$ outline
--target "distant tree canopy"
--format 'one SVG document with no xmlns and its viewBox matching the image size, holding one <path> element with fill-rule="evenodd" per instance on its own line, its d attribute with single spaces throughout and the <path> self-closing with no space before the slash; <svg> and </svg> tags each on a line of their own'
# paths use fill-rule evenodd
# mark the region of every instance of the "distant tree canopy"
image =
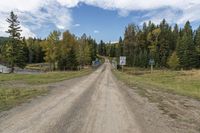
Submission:
<svg viewBox="0 0 200 133">
<path fill-rule="evenodd" d="M 159 68 L 164 68 L 168 67 L 174 69 L 181 68 L 185 69 L 200 68 L 200 27 L 195 31 L 193 31 L 189 21 L 185 24 L 184 28 L 179 28 L 177 24 L 173 27 L 168 24 L 164 19 L 159 25 L 156 25 L 150 21 L 148 24 L 144 23 L 142 29 L 132 23 L 125 28 L 124 39 L 120 38 L 118 44 L 106 44 L 101 42 L 98 48 L 98 51 L 100 55 L 115 57 L 123 56 L 123 55 L 127 57 L 127 66 L 144 67 L 148 67 L 150 58 L 155 60 L 155 66 Z"/>
<path fill-rule="evenodd" d="M 62 33 L 58 31 L 53 31 L 46 39 L 30 38 L 25 38 L 21 37 L 21 31 L 20 23 L 17 16 L 12 11 L 9 17 L 6 21 L 10 24 L 7 31 L 10 37 L 0 37 L 0 62 L 6 63 L 13 71 L 15 66 L 23 68 L 25 67 L 27 63 L 36 63 L 49 62 L 51 70 L 75 70 L 86 65 L 90 65 L 97 57 L 97 54 L 104 56 L 117 57 L 118 61 L 120 56 L 127 56 L 127 66 L 136 67 L 149 67 L 149 60 L 152 59 L 155 61 L 155 66 L 159 68 L 169 68 L 176 69 L 181 68 L 185 69 L 200 68 L 200 26 L 197 30 L 193 31 L 189 21 L 185 25 L 183 28 L 179 28 L 177 24 L 172 27 L 164 20 L 158 25 L 151 22 L 143 24 L 142 29 L 133 24 L 130 24 L 125 28 L 124 37 L 120 37 L 118 43 L 105 43 L 102 39 L 98 46 L 95 40 L 85 34 L 80 37 L 78 37 L 68 31 Z"/>
<path fill-rule="evenodd" d="M 75 36 L 75 35 L 70 33 L 68 30 L 63 33 L 58 32 L 60 31 L 55 31 L 51 32 L 49 36 L 45 39 L 31 38 L 26 39 L 21 36 L 21 32 L 20 23 L 17 16 L 11 11 L 10 16 L 7 20 L 9 24 L 8 28 L 7 33 L 9 33 L 9 37 L 0 37 L 0 61 L 5 63 L 14 70 L 14 67 L 19 67 L 24 68 L 27 63 L 36 63 L 49 62 L 51 70 L 77 70 L 79 66 L 91 65 L 92 61 L 97 58 L 97 45 L 96 41 L 89 36 L 89 38 L 85 33 L 80 38 Z M 61 40 L 61 33 L 63 35 Z"/>
</svg>

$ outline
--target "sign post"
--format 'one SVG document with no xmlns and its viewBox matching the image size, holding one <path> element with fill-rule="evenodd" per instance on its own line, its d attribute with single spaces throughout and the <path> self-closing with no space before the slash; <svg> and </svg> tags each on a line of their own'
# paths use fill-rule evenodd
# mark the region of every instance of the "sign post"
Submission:
<svg viewBox="0 0 200 133">
<path fill-rule="evenodd" d="M 126 64 L 126 56 L 120 56 L 120 64 L 122 67 L 122 71 L 123 73 L 123 68 Z"/>
<path fill-rule="evenodd" d="M 155 63 L 154 59 L 150 59 L 149 61 L 149 65 L 151 65 L 151 74 L 153 71 L 153 65 L 155 65 Z"/>
</svg>

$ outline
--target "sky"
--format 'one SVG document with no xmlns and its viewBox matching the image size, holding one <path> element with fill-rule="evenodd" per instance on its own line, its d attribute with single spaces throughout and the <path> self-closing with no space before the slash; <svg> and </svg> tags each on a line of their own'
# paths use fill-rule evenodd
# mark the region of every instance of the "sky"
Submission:
<svg viewBox="0 0 200 133">
<path fill-rule="evenodd" d="M 80 36 L 84 33 L 93 37 L 98 41 L 103 40 L 107 42 L 114 42 L 118 40 L 120 36 L 123 36 L 124 30 L 127 25 L 131 23 L 134 23 L 140 26 L 145 22 L 147 22 L 150 20 L 157 24 L 159 24 L 161 20 L 165 18 L 167 22 L 174 26 L 175 22 L 181 26 L 188 20 L 190 21 L 194 29 L 200 25 L 200 0 L 1 0 L 0 5 L 0 36 L 9 36 L 5 32 L 8 28 L 8 23 L 5 21 L 11 11 L 14 11 L 18 16 L 21 23 L 21 27 L 23 31 L 22 35 L 26 37 L 31 37 L 46 38 L 52 30 L 57 30 L 64 31 L 69 30 L 76 35 Z"/>
</svg>

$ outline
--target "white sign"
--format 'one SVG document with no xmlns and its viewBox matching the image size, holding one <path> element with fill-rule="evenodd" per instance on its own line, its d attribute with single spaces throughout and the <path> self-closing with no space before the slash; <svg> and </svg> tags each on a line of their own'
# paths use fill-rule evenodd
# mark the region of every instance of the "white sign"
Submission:
<svg viewBox="0 0 200 133">
<path fill-rule="evenodd" d="M 124 56 L 120 56 L 120 65 L 122 66 L 126 65 L 126 57 Z"/>
</svg>

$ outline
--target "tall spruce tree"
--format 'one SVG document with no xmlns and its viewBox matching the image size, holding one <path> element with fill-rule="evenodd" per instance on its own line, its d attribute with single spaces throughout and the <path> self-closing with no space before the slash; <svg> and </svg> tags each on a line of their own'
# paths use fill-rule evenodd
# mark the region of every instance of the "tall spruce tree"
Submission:
<svg viewBox="0 0 200 133">
<path fill-rule="evenodd" d="M 119 44 L 118 49 L 118 57 L 121 56 L 125 55 L 124 54 L 124 47 L 122 37 L 120 37 L 119 39 L 119 43 L 118 46 Z"/>
<path fill-rule="evenodd" d="M 72 46 L 69 51 L 68 55 L 67 56 L 67 63 L 66 68 L 69 70 L 77 70 L 78 66 L 78 63 L 76 53 L 75 48 L 76 47 Z"/>
<path fill-rule="evenodd" d="M 165 19 L 161 22 L 161 23 L 159 27 L 160 27 L 160 32 L 161 30 L 160 34 L 159 39 L 158 51 L 159 49 L 158 53 L 159 51 L 159 67 L 165 67 L 167 66 L 167 62 L 168 56 L 169 56 L 171 51 L 170 50 L 170 46 L 171 48 L 173 44 L 172 39 L 173 39 L 172 36 L 172 31 L 170 25 L 169 27 L 169 23 L 168 25 Z"/>
<path fill-rule="evenodd" d="M 102 41 L 104 40 L 101 40 L 99 45 L 98 46 L 98 51 L 99 55 L 106 56 L 106 55 L 107 51 L 106 53 L 107 48 L 106 50 L 106 44 Z"/>
<path fill-rule="evenodd" d="M 137 60 L 136 61 L 136 57 L 135 57 L 137 53 L 135 52 L 137 52 L 135 48 L 136 48 L 137 44 L 137 28 L 134 24 L 130 24 L 130 26 L 129 24 L 127 28 L 126 26 L 124 37 L 124 53 L 127 58 L 127 65 L 129 66 L 133 66 L 135 65 Z"/>
<path fill-rule="evenodd" d="M 180 64 L 182 68 L 189 69 L 194 68 L 198 66 L 198 58 L 197 53 L 193 39 L 193 33 L 192 28 L 189 21 L 185 24 L 183 31 L 183 36 L 180 38 L 179 39 L 177 49 L 178 55 L 180 60 Z"/>
<path fill-rule="evenodd" d="M 198 66 L 196 67 L 200 67 L 200 27 L 197 29 L 194 39 L 195 37 L 194 41 L 197 53 L 197 64 Z"/>
<path fill-rule="evenodd" d="M 177 24 L 176 23 L 173 29 L 172 34 L 173 37 L 171 41 L 172 41 L 171 45 L 170 46 L 170 50 L 173 51 L 176 49 L 179 36 L 179 28 Z"/>
<path fill-rule="evenodd" d="M 11 72 L 15 71 L 14 70 L 14 66 L 17 66 L 21 68 L 24 68 L 26 64 L 26 56 L 24 50 L 24 46 L 25 46 L 22 41 L 21 34 L 22 31 L 20 26 L 20 22 L 18 20 L 17 14 L 16 16 L 13 11 L 10 13 L 10 17 L 6 20 L 9 24 L 9 25 L 8 31 L 5 32 L 9 33 L 9 36 L 10 40 L 6 47 L 4 47 L 9 49 L 3 49 L 8 52 L 3 52 L 7 54 L 2 56 L 5 56 L 6 61 L 8 61 L 8 65 L 10 66 L 12 70 Z M 10 56 L 7 56 L 8 55 Z"/>
</svg>

